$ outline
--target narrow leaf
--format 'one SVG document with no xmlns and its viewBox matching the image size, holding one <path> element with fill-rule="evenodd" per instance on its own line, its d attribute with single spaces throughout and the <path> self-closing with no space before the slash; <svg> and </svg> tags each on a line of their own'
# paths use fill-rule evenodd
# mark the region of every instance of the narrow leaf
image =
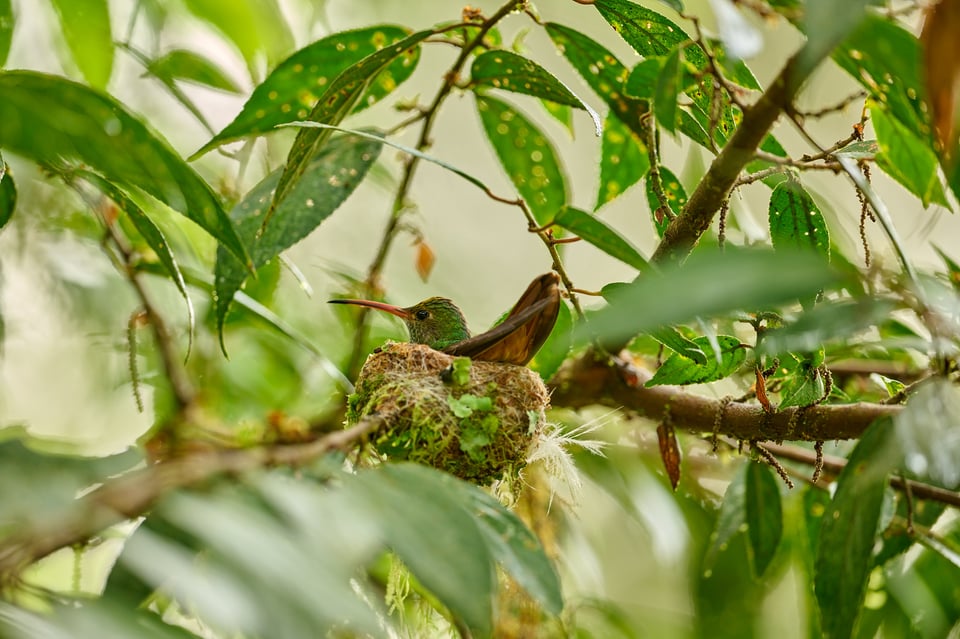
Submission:
<svg viewBox="0 0 960 639">
<path fill-rule="evenodd" d="M 637 53 L 644 57 L 663 56 L 668 54 L 679 44 L 689 39 L 685 32 L 675 23 L 658 13 L 627 0 L 596 0 L 595 5 L 601 15 Z M 700 48 L 695 46 L 688 51 L 688 58 L 698 69 L 706 63 L 706 56 Z"/>
<path fill-rule="evenodd" d="M 195 321 L 194 308 L 178 264 L 166 238 L 161 230 L 137 204 L 118 188 L 96 174 L 83 170 L 78 175 L 95 187 L 127 214 L 134 226 L 158 258 L 184 299 L 187 310 L 189 331 L 187 357 L 192 349 Z"/>
<path fill-rule="evenodd" d="M 615 258 L 641 271 L 648 269 L 648 264 L 636 248 L 631 245 L 627 240 L 596 217 L 579 209 L 569 206 L 564 206 L 556 215 L 554 223 L 571 232 Z"/>
<path fill-rule="evenodd" d="M 761 578 L 775 555 L 783 534 L 783 516 L 779 486 L 769 466 L 760 462 L 754 461 L 747 463 L 745 500 L 746 519 L 755 575 Z"/>
<path fill-rule="evenodd" d="M 593 120 L 598 136 L 602 129 L 599 116 L 595 111 L 558 79 L 534 61 L 514 53 L 502 50 L 486 51 L 476 58 L 471 68 L 471 83 L 478 86 L 488 86 L 513 92 L 530 95 L 559 104 L 585 110 Z"/>
<path fill-rule="evenodd" d="M 147 70 L 150 74 L 166 81 L 185 81 L 231 93 L 240 93 L 241 89 L 215 62 L 200 54 L 184 49 L 175 49 L 154 60 L 148 65 Z"/>
<path fill-rule="evenodd" d="M 566 191 L 565 180 L 556 152 L 547 138 L 533 122 L 506 103 L 487 96 L 476 95 L 476 105 L 485 133 L 509 178 L 527 204 L 538 223 L 542 225 L 550 222 L 566 202 Z"/>
<path fill-rule="evenodd" d="M 928 207 L 930 203 L 949 206 L 939 178 L 938 169 L 938 159 L 931 147 L 929 140 L 919 138 L 907 128 L 889 114 L 883 106 L 873 103 L 870 108 L 871 118 L 877 137 L 879 152 L 876 156 L 876 161 L 882 169 L 920 199 L 924 207 Z"/>
<path fill-rule="evenodd" d="M 851 0 L 838 4 L 831 0 L 808 0 L 804 13 L 803 31 L 808 35 L 806 44 L 798 55 L 798 77 L 806 77 L 826 56 L 830 54 L 845 37 L 858 26 L 867 14 L 866 9 L 871 0 Z"/>
<path fill-rule="evenodd" d="M 678 99 L 681 89 L 681 68 L 684 51 L 680 48 L 676 48 L 666 57 L 657 80 L 654 97 L 654 107 L 658 123 L 666 130 L 673 133 L 676 128 L 678 105 Z"/>
<path fill-rule="evenodd" d="M 547 100 L 541 100 L 541 103 L 546 111 L 556 120 L 566 128 L 569 133 L 573 136 L 573 112 L 572 108 L 566 105 L 560 104 Z"/>
<path fill-rule="evenodd" d="M 871 561 L 889 472 L 899 464 L 900 455 L 897 450 L 894 429 L 890 420 L 884 419 L 875 423 L 866 431 L 854 450 L 838 479 L 836 492 L 823 518 L 819 536 L 814 578 L 815 595 L 820 607 L 822 628 L 826 637 L 837 638 L 851 637 L 865 595 L 868 577 L 872 566 Z"/>
<path fill-rule="evenodd" d="M 779 184 L 772 192 L 769 203 L 769 223 L 772 243 L 777 250 L 813 250 L 830 260 L 830 241 L 828 229 L 822 214 L 812 198 L 797 180 L 788 180 Z"/>
<path fill-rule="evenodd" d="M 0 0 L 0 67 L 5 66 L 11 45 L 16 22 L 12 7 L 11 0 Z"/>
<path fill-rule="evenodd" d="M 433 31 L 420 31 L 398 42 L 392 44 L 364 58 L 345 70 L 332 82 L 323 99 L 317 102 L 307 119 L 312 121 L 336 125 L 352 111 L 375 78 L 396 60 L 403 57 L 411 58 L 416 55 L 416 49 L 420 42 L 432 35 Z M 313 156 L 328 140 L 332 132 L 328 129 L 305 128 L 299 132 L 288 155 L 287 160 L 261 228 L 265 228 L 270 218 L 283 200 L 288 196 L 309 165 Z"/>
<path fill-rule="evenodd" d="M 107 180 L 127 190 L 140 189 L 190 218 L 246 264 L 248 260 L 246 249 L 212 189 L 167 143 L 113 98 L 84 86 L 59 77 L 28 71 L 0 72 L 0 147 L 43 164 L 58 166 L 65 160 L 78 160 L 100 173 Z"/>
<path fill-rule="evenodd" d="M 724 494 L 714 529 L 710 536 L 709 545 L 705 553 L 702 566 L 705 573 L 709 574 L 717 563 L 721 553 L 725 552 L 733 539 L 741 530 L 746 521 L 746 487 L 747 465 L 743 464 L 734 475 Z"/>
<path fill-rule="evenodd" d="M 649 387 L 663 384 L 680 385 L 710 382 L 725 378 L 737 371 L 746 358 L 746 350 L 736 337 L 720 335 L 717 339 L 720 349 L 719 358 L 707 337 L 699 337 L 692 340 L 704 355 L 705 361 L 701 363 L 678 353 L 672 354 L 657 370 L 653 377 L 645 385 Z"/>
<path fill-rule="evenodd" d="M 65 41 L 77 66 L 88 84 L 103 89 L 109 81 L 113 65 L 114 54 L 113 37 L 111 32 L 110 17 L 107 0 L 51 0 L 57 12 Z"/>
<path fill-rule="evenodd" d="M 253 188 L 234 208 L 230 214 L 241 236 L 250 243 L 254 268 L 259 268 L 310 233 L 342 204 L 359 184 L 378 157 L 381 147 L 380 141 L 345 135 L 334 139 L 315 156 L 287 199 L 277 209 L 273 222 L 267 226 L 260 238 L 256 240 L 266 208 L 281 176 L 281 170 L 274 171 Z M 215 271 L 216 311 L 218 328 L 221 332 L 231 301 L 249 272 L 231 255 L 220 248 Z"/>
<path fill-rule="evenodd" d="M 650 331 L 650 335 L 659 342 L 681 356 L 691 360 L 696 363 L 702 365 L 706 364 L 707 357 L 701 347 L 694 341 L 685 337 L 677 328 L 670 326 L 665 326 L 654 330 Z"/>
<path fill-rule="evenodd" d="M 265 57 L 268 64 L 272 65 L 294 47 L 293 36 L 280 8 L 275 0 L 185 0 L 185 5 L 195 16 L 205 21 L 225 35 L 238 49 L 246 63 L 252 77 L 256 77 L 256 64 L 261 56 Z"/>
<path fill-rule="evenodd" d="M 10 221 L 16 207 L 17 199 L 17 190 L 13 177 L 8 168 L 3 165 L 2 157 L 0 157 L 0 169 L 2 169 L 0 179 L 0 230 Z"/>
<path fill-rule="evenodd" d="M 546 30 L 557 48 L 584 79 L 594 92 L 604 100 L 616 116 L 642 138 L 645 133 L 641 121 L 643 117 L 650 109 L 648 101 L 634 98 L 624 95 L 624 87 L 629 74 L 627 68 L 607 49 L 593 40 L 577 31 L 556 23 L 546 23 Z"/>
<path fill-rule="evenodd" d="M 669 421 L 664 421 L 657 425 L 657 432 L 659 452 L 665 468 L 672 489 L 676 491 L 681 475 L 681 468 L 680 468 L 682 457 L 679 445 L 674 428 Z"/>
<path fill-rule="evenodd" d="M 780 253 L 756 249 L 733 250 L 729 246 L 724 252 L 705 250 L 693 254 L 682 266 L 672 265 L 662 269 L 660 273 L 645 272 L 632 283 L 613 292 L 608 298 L 609 306 L 594 314 L 585 332 L 612 339 L 628 339 L 634 335 L 664 325 L 683 323 L 698 317 L 709 317 L 745 308 L 759 308 L 790 302 L 802 295 L 811 295 L 842 282 L 838 273 L 834 272 L 819 257 L 808 254 Z"/>
<path fill-rule="evenodd" d="M 410 30 L 394 25 L 379 25 L 334 34 L 302 48 L 280 63 L 254 91 L 236 118 L 191 157 L 195 158 L 220 145 L 246 136 L 267 133 L 280 124 L 308 118 L 321 97 L 329 99 L 333 96 L 328 90 L 340 74 L 365 58 L 408 37 Z M 355 105 L 358 110 L 376 103 L 407 79 L 416 67 L 419 60 L 419 47 L 385 65 L 368 86 L 365 94 Z M 336 91 L 344 90 L 343 84 L 338 84 Z"/>
<path fill-rule="evenodd" d="M 687 201 L 687 195 L 684 188 L 679 179 L 671 170 L 663 166 L 658 166 L 662 190 L 670 210 L 675 216 L 680 214 Z M 659 236 L 662 237 L 671 219 L 660 211 L 661 206 L 660 199 L 655 192 L 648 174 L 646 182 L 646 195 L 653 222 Z"/>
<path fill-rule="evenodd" d="M 600 179 L 595 210 L 617 198 L 644 176 L 649 169 L 650 164 L 648 151 L 645 143 L 615 115 L 608 113 L 604 122 L 601 147 L 600 170 Z"/>
</svg>

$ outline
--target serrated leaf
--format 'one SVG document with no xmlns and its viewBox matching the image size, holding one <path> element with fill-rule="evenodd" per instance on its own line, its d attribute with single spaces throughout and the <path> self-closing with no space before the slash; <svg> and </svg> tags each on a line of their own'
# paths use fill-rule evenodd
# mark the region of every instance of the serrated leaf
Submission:
<svg viewBox="0 0 960 639">
<path fill-rule="evenodd" d="M 900 183 L 920 199 L 925 208 L 934 203 L 944 206 L 949 206 L 939 178 L 938 169 L 938 158 L 932 149 L 928 140 L 919 138 L 892 116 L 882 107 L 873 102 L 870 109 L 871 118 L 877 137 L 879 152 L 876 156 L 876 160 L 881 169 Z"/>
<path fill-rule="evenodd" d="M 758 578 L 763 575 L 775 555 L 783 534 L 783 517 L 779 487 L 777 481 L 768 465 L 754 460 L 747 464 L 745 498 L 745 509 L 749 540 L 752 551 L 754 573 Z"/>
<path fill-rule="evenodd" d="M 600 179 L 595 210 L 617 198 L 643 177 L 649 169 L 650 164 L 648 151 L 645 143 L 615 115 L 608 113 L 604 121 L 601 147 L 600 170 Z"/>
<path fill-rule="evenodd" d="M 189 11 L 221 32 L 236 46 L 246 63 L 252 77 L 256 77 L 257 60 L 262 56 L 266 57 L 267 65 L 272 65 L 294 47 L 293 36 L 280 8 L 275 0 L 183 0 Z"/>
<path fill-rule="evenodd" d="M 470 71 L 472 84 L 478 86 L 488 86 L 504 90 L 533 96 L 559 104 L 585 110 L 593 120 L 598 136 L 603 128 L 598 114 L 559 80 L 536 62 L 512 52 L 500 50 L 493 50 L 480 54 L 474 61 Z"/>
<path fill-rule="evenodd" d="M 556 153 L 551 143 L 538 126 L 507 103 L 490 97 L 476 95 L 476 105 L 485 133 L 510 180 L 527 204 L 538 223 L 542 225 L 551 222 L 566 202 L 566 182 Z"/>
<path fill-rule="evenodd" d="M 310 233 L 340 206 L 360 183 L 380 154 L 381 142 L 347 135 L 332 139 L 313 159 L 289 196 L 276 211 L 274 220 L 266 228 L 260 238 L 256 240 L 264 214 L 281 174 L 281 170 L 274 171 L 253 188 L 230 213 L 241 236 L 250 243 L 254 268 L 259 268 Z M 239 262 L 224 250 L 218 250 L 215 272 L 215 295 L 218 330 L 222 329 L 231 301 L 248 274 Z"/>
<path fill-rule="evenodd" d="M 671 52 L 665 59 L 656 82 L 654 98 L 654 108 L 658 123 L 666 130 L 672 133 L 676 130 L 676 124 L 678 108 L 678 97 L 681 90 L 681 70 L 683 51 L 679 46 Z"/>
<path fill-rule="evenodd" d="M 565 360 L 570 350 L 572 342 L 571 337 L 573 322 L 572 315 L 566 303 L 561 303 L 555 324 L 549 336 L 528 365 L 533 370 L 539 374 L 546 381 L 550 380 Z"/>
<path fill-rule="evenodd" d="M 874 99 L 878 101 L 902 124 L 918 138 L 924 140 L 929 138 L 931 134 L 928 116 L 923 100 L 925 91 L 919 74 L 922 67 L 920 47 L 916 37 L 894 21 L 887 20 L 878 15 L 867 13 L 861 24 L 852 32 L 832 54 L 833 60 L 853 78 L 869 91 Z"/>
<path fill-rule="evenodd" d="M 194 154 L 191 160 L 220 145 L 251 135 L 266 133 L 281 124 L 306 119 L 317 120 L 312 114 L 321 98 L 330 99 L 335 91 L 345 90 L 342 82 L 332 88 L 339 75 L 365 58 L 408 37 L 410 32 L 407 28 L 391 25 L 380 25 L 333 34 L 306 46 L 282 61 L 253 92 L 235 119 Z M 353 109 L 360 110 L 372 105 L 384 98 L 411 75 L 419 61 L 419 48 L 415 48 L 407 55 L 402 55 L 385 65 L 375 76 Z M 338 123 L 339 119 L 318 120 L 333 124 Z"/>
<path fill-rule="evenodd" d="M 345 70 L 334 79 L 322 100 L 318 101 L 307 119 L 315 122 L 336 125 L 352 111 L 375 78 L 398 59 L 405 57 L 412 58 L 420 42 L 432 35 L 434 31 L 420 31 L 369 55 Z M 328 140 L 332 131 L 328 129 L 304 128 L 298 134 L 290 151 L 262 226 L 266 227 L 270 218 L 283 200 L 288 196 L 316 153 Z"/>
<path fill-rule="evenodd" d="M 628 69 L 607 49 L 593 40 L 577 31 L 556 23 L 547 23 L 545 26 L 548 34 L 558 49 L 584 79 L 594 92 L 604 100 L 616 116 L 642 138 L 645 134 L 641 120 L 650 110 L 648 101 L 634 98 L 624 95 L 624 86 L 628 77 Z"/>
<path fill-rule="evenodd" d="M 65 160 L 79 160 L 95 170 L 108 180 L 127 190 L 141 189 L 194 221 L 246 264 L 249 260 L 246 249 L 213 190 L 168 144 L 113 98 L 63 78 L 29 71 L 0 72 L 0 147 L 40 163 L 58 166 Z"/>
<path fill-rule="evenodd" d="M 793 373 L 788 376 L 781 389 L 781 400 L 778 406 L 779 411 L 790 407 L 800 407 L 813 405 L 823 400 L 826 393 L 826 382 L 823 371 L 819 365 L 804 359 Z M 822 360 L 822 349 L 817 357 Z"/>
<path fill-rule="evenodd" d="M 17 189 L 11 173 L 7 167 L 2 173 L 2 177 L 0 177 L 0 229 L 2 229 L 11 219 L 16 207 L 17 199 Z M 3 169 L 3 160 L 0 156 L 0 169 Z"/>
<path fill-rule="evenodd" d="M 494 556 L 477 520 L 464 507 L 464 495 L 460 480 L 416 464 L 390 464 L 358 474 L 354 483 L 365 490 L 352 493 L 373 507 L 384 529 L 389 531 L 387 540 L 393 550 L 417 578 L 460 619 L 481 636 L 489 636 L 492 630 L 493 603 L 496 592 Z M 441 519 L 444 525 L 436 526 Z"/>
<path fill-rule="evenodd" d="M 73 59 L 87 83 L 97 88 L 104 88 L 109 81 L 113 65 L 114 49 L 109 10 L 107 0 L 51 0 L 59 17 L 62 32 Z"/>
<path fill-rule="evenodd" d="M 0 67 L 5 66 L 11 45 L 16 22 L 12 7 L 11 0 L 0 0 Z"/>
<path fill-rule="evenodd" d="M 664 326 L 650 331 L 650 336 L 680 355 L 691 360 L 699 365 L 703 365 L 707 363 L 707 359 L 705 354 L 701 347 L 694 341 L 685 337 L 679 330 L 672 326 Z"/>
<path fill-rule="evenodd" d="M 241 89 L 215 62 L 200 54 L 184 49 L 174 49 L 149 63 L 147 70 L 150 74 L 167 81 L 184 81 L 231 93 L 240 93 Z"/>
<path fill-rule="evenodd" d="M 815 563 L 814 584 L 816 598 L 820 608 L 822 628 L 826 637 L 851 637 L 866 591 L 867 580 L 872 567 L 871 557 L 874 547 L 889 472 L 898 466 L 901 457 L 897 450 L 893 425 L 889 419 L 882 419 L 874 423 L 864 434 L 851 454 L 845 467 L 838 478 L 836 492 L 822 520 Z"/>
<path fill-rule="evenodd" d="M 708 337 L 699 337 L 691 340 L 703 352 L 705 359 L 704 363 L 699 363 L 690 358 L 677 353 L 671 354 L 646 384 L 647 387 L 666 384 L 673 385 L 681 385 L 712 382 L 726 377 L 736 372 L 746 358 L 746 350 L 736 337 L 720 335 L 716 338 L 720 348 L 720 355 L 719 359 Z"/>
<path fill-rule="evenodd" d="M 658 167 L 663 194 L 671 211 L 676 215 L 680 214 L 687 201 L 687 195 L 679 179 L 671 170 L 662 165 Z M 655 193 L 649 175 L 646 180 L 646 195 L 653 222 L 660 238 L 671 220 L 666 214 L 658 218 L 658 211 L 661 207 L 660 200 Z"/>
<path fill-rule="evenodd" d="M 658 326 L 679 324 L 700 317 L 710 317 L 743 308 L 754 309 L 790 302 L 802 295 L 812 295 L 821 290 L 840 285 L 844 280 L 819 257 L 805 253 L 779 253 L 758 249 L 732 250 L 728 247 L 724 252 L 705 248 L 691 255 L 682 266 L 672 265 L 662 268 L 659 273 L 645 272 L 633 282 L 606 296 L 609 306 L 596 312 L 583 332 L 596 334 L 604 338 L 623 340 Z"/>
<path fill-rule="evenodd" d="M 601 15 L 637 53 L 645 57 L 662 56 L 669 54 L 678 44 L 689 40 L 687 34 L 675 23 L 658 13 L 627 0 L 597 0 L 594 4 Z M 698 68 L 702 68 L 706 61 L 706 56 L 698 46 L 692 46 L 687 53 L 688 59 Z"/>
<path fill-rule="evenodd" d="M 615 258 L 641 271 L 648 269 L 648 264 L 638 250 L 619 234 L 593 215 L 571 206 L 564 206 L 559 211 L 554 219 L 554 223 L 571 232 Z"/>
<path fill-rule="evenodd" d="M 769 203 L 769 224 L 772 243 L 776 250 L 813 250 L 830 261 L 830 237 L 823 215 L 812 198 L 797 180 L 788 180 L 779 184 L 772 192 Z"/>
<path fill-rule="evenodd" d="M 77 174 L 98 189 L 102 194 L 115 202 L 117 206 L 127 214 L 134 226 L 147 244 L 155 253 L 183 298 L 187 308 L 189 332 L 188 357 L 192 347 L 195 322 L 194 308 L 186 288 L 186 284 L 176 259 L 163 232 L 137 204 L 118 188 L 94 173 L 83 170 Z"/>
</svg>

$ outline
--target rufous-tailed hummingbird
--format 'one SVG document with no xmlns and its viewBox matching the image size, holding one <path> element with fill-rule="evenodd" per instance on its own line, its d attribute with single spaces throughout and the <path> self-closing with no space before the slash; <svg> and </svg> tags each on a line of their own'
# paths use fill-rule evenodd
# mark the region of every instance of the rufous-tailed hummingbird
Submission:
<svg viewBox="0 0 960 639">
<path fill-rule="evenodd" d="M 333 299 L 330 303 L 359 305 L 384 311 L 402 318 L 408 329 L 411 342 L 425 344 L 437 350 L 456 356 L 467 356 L 477 360 L 524 365 L 535 355 L 550 333 L 556 321 L 560 305 L 559 276 L 552 271 L 538 277 L 531 283 L 503 321 L 489 330 L 472 337 L 462 312 L 449 298 L 432 297 L 410 307 L 400 307 L 375 301 L 352 299 Z"/>
</svg>

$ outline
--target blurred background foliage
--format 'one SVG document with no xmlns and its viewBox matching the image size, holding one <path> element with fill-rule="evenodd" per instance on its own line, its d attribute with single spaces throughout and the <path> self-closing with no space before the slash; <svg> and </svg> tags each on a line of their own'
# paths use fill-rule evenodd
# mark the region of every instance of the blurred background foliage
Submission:
<svg viewBox="0 0 960 639">
<path fill-rule="evenodd" d="M 17 637 L 573 636 L 578 637 L 956 637 L 960 631 L 960 529 L 957 524 L 960 401 L 955 387 L 958 316 L 956 112 L 957 3 L 677 0 L 526 3 L 353 0 L 0 0 L 0 448 L 0 629 Z M 522 479 L 482 489 L 414 464 L 376 464 L 358 451 L 359 435 L 337 441 L 346 396 L 364 356 L 387 341 L 407 338 L 399 322 L 324 303 L 331 297 L 373 297 L 406 306 L 434 294 L 455 299 L 475 329 L 494 323 L 535 275 L 559 267 L 567 294 L 554 334 L 531 365 L 555 390 L 552 436 L 542 441 Z M 706 206 L 698 196 L 729 141 L 762 110 L 742 108 L 771 93 L 785 65 L 793 65 L 779 122 Z M 602 348 L 621 355 L 603 370 L 650 369 L 652 389 L 684 387 L 656 413 L 576 374 Z M 868 405 L 884 416 L 866 431 L 832 433 L 830 407 Z M 671 220 L 698 210 L 710 215 L 689 261 Z M 671 423 L 689 393 L 715 401 L 699 422 Z M 756 446 L 778 414 L 795 444 Z M 737 436 L 732 412 L 754 408 L 754 437 Z M 308 119 L 357 133 L 297 124 Z"/>
</svg>

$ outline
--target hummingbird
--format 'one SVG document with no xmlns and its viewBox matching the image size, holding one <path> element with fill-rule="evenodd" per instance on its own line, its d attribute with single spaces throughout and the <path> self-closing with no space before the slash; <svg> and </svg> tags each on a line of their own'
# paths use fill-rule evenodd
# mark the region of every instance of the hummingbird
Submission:
<svg viewBox="0 0 960 639">
<path fill-rule="evenodd" d="M 552 271 L 535 278 L 501 323 L 478 335 L 472 336 L 461 311 L 451 299 L 434 296 L 409 307 L 401 307 L 369 300 L 353 299 L 332 299 L 329 303 L 358 305 L 388 312 L 403 319 L 413 343 L 425 344 L 436 350 L 455 356 L 467 356 L 476 360 L 523 365 L 530 361 L 549 335 L 556 321 L 560 305 L 559 276 Z"/>
</svg>

